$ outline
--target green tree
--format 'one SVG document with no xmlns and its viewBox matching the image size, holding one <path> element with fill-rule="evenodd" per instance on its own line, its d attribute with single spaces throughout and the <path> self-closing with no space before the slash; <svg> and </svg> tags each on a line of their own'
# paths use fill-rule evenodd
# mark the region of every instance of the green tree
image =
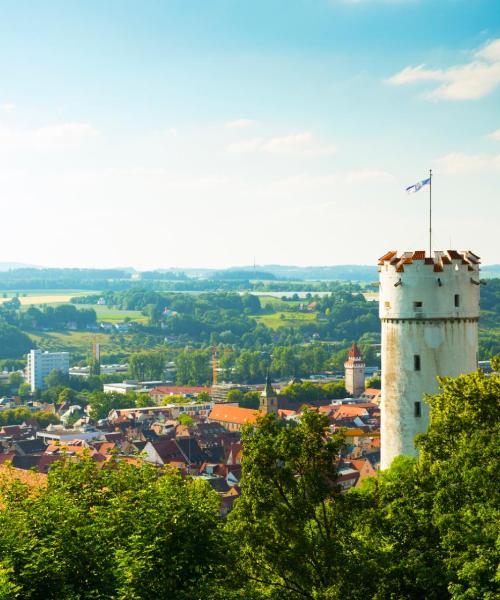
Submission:
<svg viewBox="0 0 500 600">
<path fill-rule="evenodd" d="M 359 493 L 366 500 L 362 530 L 369 539 L 383 541 L 377 554 L 377 598 L 417 598 L 465 600 L 476 599 L 492 600 L 497 597 L 499 553 L 497 543 L 500 532 L 500 511 L 498 491 L 498 473 L 500 438 L 500 376 L 486 377 L 481 371 L 453 379 L 440 379 L 441 392 L 429 398 L 431 415 L 429 430 L 417 440 L 421 455 L 418 460 L 399 457 L 377 482 L 369 482 Z"/>
<path fill-rule="evenodd" d="M 131 393 L 124 394 L 114 393 L 95 392 L 89 395 L 88 400 L 90 416 L 93 420 L 98 420 L 107 418 L 110 411 L 116 409 L 132 408 L 136 406 L 136 401 L 135 394 Z"/>
<path fill-rule="evenodd" d="M 54 388 L 60 386 L 67 386 L 69 382 L 69 376 L 54 368 L 45 378 L 46 385 L 50 388 Z"/>
<path fill-rule="evenodd" d="M 89 458 L 79 462 L 61 462 L 52 466 L 48 478 L 48 486 L 33 494 L 23 484 L 3 484 L 0 493 L 2 508 L 0 512 L 0 562 L 9 566 L 0 570 L 0 592 L 7 598 L 21 597 L 36 600 L 62 600 L 115 598 L 120 600 L 162 598 L 180 600 L 217 598 L 225 576 L 225 558 L 226 550 L 219 515 L 219 498 L 204 481 L 191 481 L 166 471 L 162 473 L 150 466 L 134 467 L 121 462 L 112 469 L 102 469 Z"/>
<path fill-rule="evenodd" d="M 77 395 L 75 391 L 68 387 L 64 387 L 59 393 L 57 399 L 58 404 L 60 405 L 68 403 L 71 404 L 76 402 Z"/>
<path fill-rule="evenodd" d="M 380 376 L 372 376 L 367 380 L 366 385 L 367 388 L 380 389 L 381 389 L 381 380 Z"/>
<path fill-rule="evenodd" d="M 10 373 L 8 381 L 9 381 L 9 385 L 13 388 L 18 389 L 21 384 L 25 381 L 23 376 L 19 373 L 17 372 L 14 372 Z"/>
<path fill-rule="evenodd" d="M 165 366 L 165 358 L 163 353 L 159 352 L 141 352 L 130 355 L 129 360 L 129 369 L 132 377 L 140 381 L 151 380 L 159 380 L 163 379 Z"/>
<path fill-rule="evenodd" d="M 99 360 L 95 358 L 93 358 L 90 362 L 89 375 L 92 376 L 99 376 L 101 373 L 101 368 Z"/>
<path fill-rule="evenodd" d="M 25 398 L 29 396 L 31 392 L 31 385 L 26 382 L 22 382 L 18 389 L 18 394 L 21 398 Z"/>
<path fill-rule="evenodd" d="M 193 420 L 191 416 L 187 414 L 183 413 L 178 416 L 177 420 L 181 425 L 188 426 L 188 427 L 193 425 Z"/>
<path fill-rule="evenodd" d="M 206 351 L 185 351 L 180 353 L 176 358 L 176 381 L 178 385 L 204 385 L 211 381 L 211 375 L 210 354 Z"/>
<path fill-rule="evenodd" d="M 317 412 L 306 410 L 298 424 L 285 424 L 269 414 L 259 420 L 256 427 L 245 427 L 242 439 L 244 444 L 242 494 L 228 520 L 228 526 L 237 544 L 237 566 L 257 587 L 260 592 L 270 598 L 336 598 L 335 592 L 339 577 L 346 583 L 351 575 L 349 563 L 357 554 L 345 550 L 346 524 L 342 509 L 343 501 L 336 480 L 336 458 L 343 444 L 340 435 L 327 436 L 328 419 Z M 363 591 L 363 581 L 358 578 L 355 583 Z"/>
</svg>

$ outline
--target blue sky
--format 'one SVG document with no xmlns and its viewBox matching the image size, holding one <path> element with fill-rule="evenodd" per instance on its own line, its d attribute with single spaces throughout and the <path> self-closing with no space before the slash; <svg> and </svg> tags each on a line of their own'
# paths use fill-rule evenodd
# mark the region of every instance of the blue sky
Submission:
<svg viewBox="0 0 500 600">
<path fill-rule="evenodd" d="M 500 262 L 497 234 L 500 216 L 500 2 L 489 0 L 307 0 L 60 1 L 44 2 L 2 2 L 0 25 L 0 199 L 4 216 L 2 260 L 57 266 L 131 266 L 143 268 L 238 265 L 256 263 L 319 264 L 372 263 L 389 248 L 410 249 L 426 247 L 427 194 L 424 190 L 410 197 L 402 190 L 433 170 L 436 247 L 470 247 L 488 263 Z"/>
</svg>

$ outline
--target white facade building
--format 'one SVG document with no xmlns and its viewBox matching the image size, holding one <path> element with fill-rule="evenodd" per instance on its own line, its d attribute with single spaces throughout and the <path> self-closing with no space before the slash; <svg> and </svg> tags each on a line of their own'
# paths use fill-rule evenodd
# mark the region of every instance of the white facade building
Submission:
<svg viewBox="0 0 500 600">
<path fill-rule="evenodd" d="M 379 260 L 380 284 L 380 317 L 382 324 L 382 389 L 381 412 L 381 469 L 388 468 L 396 455 L 417 455 L 414 443 L 415 436 L 426 431 L 429 420 L 429 409 L 423 395 L 438 392 L 437 376 L 457 376 L 477 369 L 479 302 L 479 257 L 468 251 L 459 252 L 450 250 L 446 252 L 435 252 L 433 257 L 427 257 L 424 251 L 406 252 L 400 255 L 393 251 L 386 254 Z"/>
<path fill-rule="evenodd" d="M 28 355 L 27 368 L 28 381 L 30 384 L 32 392 L 46 387 L 45 379 L 52 370 L 57 370 L 66 375 L 69 373 L 69 352 L 44 352 L 41 350 L 31 350 Z"/>
</svg>

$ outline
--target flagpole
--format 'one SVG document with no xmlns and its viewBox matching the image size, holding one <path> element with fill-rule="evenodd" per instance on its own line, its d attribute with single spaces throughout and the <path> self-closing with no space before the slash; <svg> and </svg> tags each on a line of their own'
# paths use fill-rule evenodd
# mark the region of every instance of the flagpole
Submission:
<svg viewBox="0 0 500 600">
<path fill-rule="evenodd" d="M 432 171 L 430 168 L 429 173 L 429 256 L 432 257 Z"/>
</svg>

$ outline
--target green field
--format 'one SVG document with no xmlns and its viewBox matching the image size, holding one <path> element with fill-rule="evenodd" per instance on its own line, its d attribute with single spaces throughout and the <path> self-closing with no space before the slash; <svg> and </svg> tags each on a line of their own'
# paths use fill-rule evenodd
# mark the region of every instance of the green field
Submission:
<svg viewBox="0 0 500 600">
<path fill-rule="evenodd" d="M 32 339 L 36 341 L 38 346 L 45 350 L 56 351 L 67 351 L 75 353 L 91 353 L 94 338 L 104 346 L 107 345 L 108 336 L 104 334 L 95 334 L 91 332 L 81 332 L 74 331 L 70 332 L 55 332 L 36 334 L 29 334 Z"/>
<path fill-rule="evenodd" d="M 101 305 L 78 305 L 79 308 L 93 308 L 96 312 L 98 321 L 103 321 L 116 323 L 124 321 L 127 318 L 132 321 L 141 322 L 147 322 L 147 317 L 140 312 L 142 311 L 128 310 L 120 310 Z"/>
<path fill-rule="evenodd" d="M 94 338 L 100 345 L 102 354 L 125 353 L 143 351 L 145 346 L 139 342 L 134 334 L 111 334 L 75 331 L 67 332 L 27 333 L 36 342 L 38 346 L 44 350 L 55 351 L 67 351 L 75 355 L 82 354 L 91 355 Z M 159 345 L 153 347 L 164 347 Z"/>
<path fill-rule="evenodd" d="M 263 308 L 269 305 L 275 310 L 280 310 L 287 311 L 291 307 L 296 307 L 306 301 L 302 300 L 295 300 L 285 301 L 280 298 L 273 296 L 262 295 L 258 297 Z"/>
<path fill-rule="evenodd" d="M 316 313 L 303 313 L 286 311 L 282 311 L 277 313 L 268 315 L 261 315 L 253 317 L 259 322 L 272 329 L 278 329 L 283 327 L 298 326 L 302 325 L 307 321 L 312 321 L 316 320 Z"/>
</svg>

